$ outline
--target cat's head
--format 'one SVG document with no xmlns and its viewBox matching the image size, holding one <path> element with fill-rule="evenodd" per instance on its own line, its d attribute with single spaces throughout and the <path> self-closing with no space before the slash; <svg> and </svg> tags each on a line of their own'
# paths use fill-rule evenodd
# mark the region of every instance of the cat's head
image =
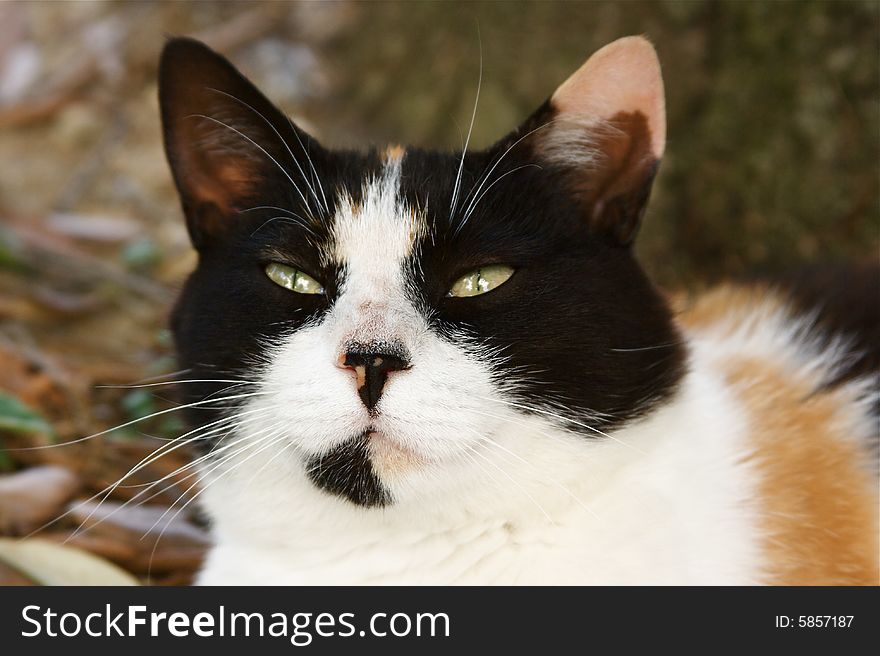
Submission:
<svg viewBox="0 0 880 656">
<path fill-rule="evenodd" d="M 442 487 L 445 473 L 498 447 L 515 452 L 514 435 L 532 419 L 589 441 L 641 416 L 672 393 L 681 375 L 683 356 L 667 307 L 634 260 L 631 248 L 665 144 L 664 88 L 654 48 L 643 38 L 629 37 L 615 42 L 596 53 L 518 128 L 482 152 L 446 153 L 394 146 L 362 152 L 328 150 L 289 120 L 226 60 L 195 40 L 175 39 L 166 46 L 161 63 L 160 97 L 166 149 L 199 261 L 176 307 L 172 321 L 180 360 L 192 381 L 182 386 L 198 436 L 213 438 L 216 457 L 235 461 L 266 451 L 325 491 L 362 506 L 388 505 L 425 486 Z M 534 433 L 532 449 L 552 448 L 553 434 Z"/>
</svg>

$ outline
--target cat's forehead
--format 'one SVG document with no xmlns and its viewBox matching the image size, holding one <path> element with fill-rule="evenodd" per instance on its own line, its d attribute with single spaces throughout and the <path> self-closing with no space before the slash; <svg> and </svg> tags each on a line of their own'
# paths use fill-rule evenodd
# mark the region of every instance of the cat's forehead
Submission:
<svg viewBox="0 0 880 656">
<path fill-rule="evenodd" d="M 418 199 L 405 198 L 401 188 L 405 150 L 399 146 L 390 146 L 382 152 L 380 165 L 367 172 L 357 185 L 356 191 L 348 187 L 340 188 L 329 227 L 330 240 L 323 256 L 327 263 L 376 270 L 375 262 L 395 263 L 403 261 L 411 255 L 417 241 L 425 235 L 428 229 L 425 212 Z"/>
<path fill-rule="evenodd" d="M 334 184 L 334 211 L 323 227 L 333 242 L 326 254 L 326 261 L 341 264 L 355 251 L 402 258 L 410 254 L 418 243 L 434 245 L 489 228 L 503 226 L 505 231 L 516 230 L 516 215 L 531 205 L 540 205 L 546 196 L 547 180 L 536 181 L 533 172 L 540 167 L 518 161 L 511 154 L 501 164 L 491 151 L 445 152 L 391 144 L 384 148 L 361 155 L 356 166 L 352 166 L 352 152 L 340 154 L 347 162 Z M 359 241 L 366 239 L 373 249 L 359 248 Z"/>
</svg>

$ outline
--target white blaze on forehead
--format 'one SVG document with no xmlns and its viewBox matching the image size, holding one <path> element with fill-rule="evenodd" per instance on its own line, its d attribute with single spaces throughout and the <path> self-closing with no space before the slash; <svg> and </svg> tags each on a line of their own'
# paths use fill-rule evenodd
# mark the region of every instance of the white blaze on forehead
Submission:
<svg viewBox="0 0 880 656">
<path fill-rule="evenodd" d="M 340 198 L 333 230 L 333 245 L 331 257 L 337 264 L 345 265 L 348 272 L 359 277 L 365 277 L 374 283 L 387 282 L 392 272 L 399 272 L 401 263 L 412 253 L 414 242 L 421 232 L 423 223 L 415 210 L 406 206 L 399 198 L 402 154 L 389 150 L 390 155 L 387 159 L 381 175 L 364 183 L 361 202 L 356 203 L 346 194 Z"/>
<path fill-rule="evenodd" d="M 365 181 L 360 202 L 355 202 L 347 195 L 340 198 L 333 228 L 333 242 L 329 258 L 345 269 L 341 292 L 329 320 L 342 344 L 349 340 L 362 342 L 400 340 L 410 347 L 420 324 L 418 315 L 406 297 L 404 266 L 425 226 L 425 222 L 419 211 L 406 205 L 400 198 L 400 187 L 402 150 L 388 150 L 381 175 Z"/>
</svg>

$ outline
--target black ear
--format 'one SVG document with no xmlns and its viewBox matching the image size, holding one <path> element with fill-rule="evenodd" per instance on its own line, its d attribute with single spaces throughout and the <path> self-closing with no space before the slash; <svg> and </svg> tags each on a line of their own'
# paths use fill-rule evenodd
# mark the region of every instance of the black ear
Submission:
<svg viewBox="0 0 880 656">
<path fill-rule="evenodd" d="M 494 147 L 508 148 L 518 140 L 530 145 L 533 156 L 563 176 L 571 193 L 578 199 L 590 228 L 622 245 L 630 244 L 638 230 L 665 145 L 665 101 L 662 77 L 656 53 L 650 42 L 641 37 L 628 37 L 617 40 L 601 49 L 555 91 L 551 98 L 515 132 Z"/>
<path fill-rule="evenodd" d="M 186 38 L 174 38 L 167 43 L 161 55 L 159 78 L 159 96 L 166 154 L 179 192 L 193 244 L 200 249 L 235 219 L 235 213 L 260 204 L 261 192 L 269 185 L 281 186 L 289 191 L 303 210 L 308 212 L 319 207 L 322 201 L 311 185 L 319 176 L 314 167 L 322 164 L 323 152 L 317 142 L 299 129 L 224 58 L 200 42 Z"/>
</svg>

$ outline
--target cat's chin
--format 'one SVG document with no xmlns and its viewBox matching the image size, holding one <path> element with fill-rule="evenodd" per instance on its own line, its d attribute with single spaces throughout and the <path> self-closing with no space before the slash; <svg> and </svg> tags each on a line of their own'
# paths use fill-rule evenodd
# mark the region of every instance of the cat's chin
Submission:
<svg viewBox="0 0 880 656">
<path fill-rule="evenodd" d="M 381 431 L 369 431 L 366 435 L 370 457 L 375 473 L 384 481 L 391 482 L 411 472 L 428 464 L 427 458 L 394 438 Z"/>
<path fill-rule="evenodd" d="M 308 479 L 321 490 L 348 500 L 360 506 L 369 507 L 381 507 L 393 502 L 388 486 L 399 482 L 409 474 L 425 467 L 430 463 L 430 458 L 418 452 L 385 432 L 370 428 L 338 444 L 329 451 L 311 456 L 305 463 Z"/>
</svg>

